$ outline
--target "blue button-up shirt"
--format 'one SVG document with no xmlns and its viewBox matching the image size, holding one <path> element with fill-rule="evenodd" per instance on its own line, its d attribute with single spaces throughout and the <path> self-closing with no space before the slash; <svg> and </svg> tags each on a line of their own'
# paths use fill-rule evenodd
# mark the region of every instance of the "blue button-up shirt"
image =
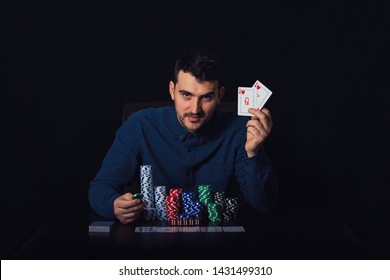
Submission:
<svg viewBox="0 0 390 280">
<path fill-rule="evenodd" d="M 260 211 L 269 211 L 276 199 L 277 185 L 270 162 L 263 147 L 258 155 L 248 158 L 245 150 L 247 117 L 238 117 L 233 113 L 216 110 L 210 120 L 196 132 L 192 133 L 186 130 L 178 121 L 174 106 L 166 107 L 145 109 L 132 114 L 117 132 L 115 140 L 108 152 L 99 171 L 90 184 L 89 199 L 91 207 L 99 214 L 106 217 L 114 218 L 113 201 L 122 194 L 122 187 L 131 183 L 139 174 L 139 165 L 152 165 L 153 185 L 163 185 L 169 188 L 181 188 L 187 191 L 197 191 L 197 186 L 203 184 L 211 185 L 213 191 L 227 191 L 232 175 L 234 175 L 246 200 L 251 206 Z"/>
</svg>

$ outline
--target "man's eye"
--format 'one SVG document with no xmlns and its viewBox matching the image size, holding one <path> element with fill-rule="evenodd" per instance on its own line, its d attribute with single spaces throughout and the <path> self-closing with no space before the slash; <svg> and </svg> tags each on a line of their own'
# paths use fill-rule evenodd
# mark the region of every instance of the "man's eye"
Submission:
<svg viewBox="0 0 390 280">
<path fill-rule="evenodd" d="M 187 99 L 191 97 L 191 94 L 189 93 L 183 93 L 183 95 L 182 93 L 183 97 Z"/>
<path fill-rule="evenodd" d="M 212 100 L 212 96 L 211 95 L 207 95 L 202 98 L 206 101 L 208 101 Z"/>
</svg>

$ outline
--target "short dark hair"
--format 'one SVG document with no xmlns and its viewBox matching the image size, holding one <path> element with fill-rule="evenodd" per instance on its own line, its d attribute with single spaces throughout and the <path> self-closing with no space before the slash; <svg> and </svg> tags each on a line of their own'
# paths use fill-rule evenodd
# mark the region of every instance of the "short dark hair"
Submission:
<svg viewBox="0 0 390 280">
<path fill-rule="evenodd" d="M 173 82 L 176 84 L 178 79 L 178 74 L 181 70 L 186 73 L 190 73 L 199 81 L 218 81 L 218 87 L 220 87 L 222 79 L 223 71 L 222 63 L 219 58 L 210 51 L 205 49 L 189 49 L 175 62 Z"/>
</svg>

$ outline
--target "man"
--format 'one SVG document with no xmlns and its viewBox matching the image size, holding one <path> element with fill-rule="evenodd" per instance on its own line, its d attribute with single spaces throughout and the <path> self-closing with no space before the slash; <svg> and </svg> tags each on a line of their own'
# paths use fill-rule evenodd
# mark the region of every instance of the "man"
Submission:
<svg viewBox="0 0 390 280">
<path fill-rule="evenodd" d="M 139 165 L 152 165 L 154 185 L 164 185 L 170 188 L 178 187 L 188 190 L 196 191 L 197 186 L 201 184 L 210 184 L 214 191 L 226 191 L 232 174 L 236 177 L 246 201 L 254 208 L 260 211 L 269 211 L 275 202 L 277 194 L 277 185 L 270 162 L 265 152 L 263 144 L 271 131 L 272 123 L 270 111 L 265 108 L 261 110 L 250 109 L 251 119 L 237 116 L 233 113 L 223 112 L 217 108 L 226 91 L 221 84 L 222 67 L 220 61 L 212 54 L 204 50 L 191 50 L 178 59 L 175 66 L 174 79 L 168 83 L 171 98 L 174 102 L 174 107 L 153 108 L 139 111 L 131 115 L 118 131 L 114 143 L 109 150 L 97 175 L 90 185 L 89 196 L 90 205 L 100 215 L 117 219 L 124 224 L 130 223 L 136 220 L 145 204 L 139 199 L 132 200 L 132 193 L 122 194 L 122 187 L 132 182 L 139 174 Z"/>
</svg>

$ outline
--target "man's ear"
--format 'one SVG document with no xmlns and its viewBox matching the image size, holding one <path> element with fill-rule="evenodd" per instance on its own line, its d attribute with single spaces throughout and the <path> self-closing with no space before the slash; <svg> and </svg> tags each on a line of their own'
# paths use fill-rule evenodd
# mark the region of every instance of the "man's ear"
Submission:
<svg viewBox="0 0 390 280">
<path fill-rule="evenodd" d="M 170 80 L 169 85 L 169 92 L 172 100 L 174 100 L 174 95 L 175 85 L 172 80 L 171 82 Z"/>
<path fill-rule="evenodd" d="M 226 88 L 222 87 L 218 90 L 218 103 L 219 105 L 225 93 L 225 89 Z"/>
</svg>

